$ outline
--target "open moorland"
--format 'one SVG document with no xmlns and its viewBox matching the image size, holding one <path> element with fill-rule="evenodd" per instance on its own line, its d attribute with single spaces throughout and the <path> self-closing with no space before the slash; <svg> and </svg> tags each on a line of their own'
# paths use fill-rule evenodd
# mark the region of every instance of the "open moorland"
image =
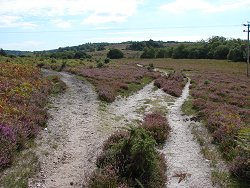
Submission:
<svg viewBox="0 0 250 188">
<path fill-rule="evenodd" d="M 81 53 L 66 54 L 76 58 L 61 58 L 59 53 L 43 55 L 37 53 L 30 56 L 17 57 L 11 56 L 0 57 L 0 145 L 0 187 L 84 187 L 179 187 L 247 187 L 250 176 L 250 94 L 249 79 L 246 75 L 246 64 L 242 62 L 233 62 L 226 60 L 204 59 L 179 59 L 165 58 L 149 59 L 139 58 L 143 51 L 132 51 L 123 44 L 114 44 L 101 50 Z M 111 58 L 106 54 L 113 48 L 120 49 L 124 55 L 118 59 Z"/>
</svg>

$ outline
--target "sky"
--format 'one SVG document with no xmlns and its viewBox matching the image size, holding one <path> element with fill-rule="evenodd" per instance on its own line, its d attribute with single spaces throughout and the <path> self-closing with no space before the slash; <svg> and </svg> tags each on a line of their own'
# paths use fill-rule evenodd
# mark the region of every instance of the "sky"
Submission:
<svg viewBox="0 0 250 188">
<path fill-rule="evenodd" d="M 31 51 L 55 49 L 59 47 L 73 46 L 83 44 L 89 42 L 113 42 L 153 40 L 172 41 L 198 41 L 202 39 L 206 40 L 213 36 L 223 36 L 227 38 L 238 38 L 245 39 L 246 35 L 243 24 L 250 20 L 250 0 L 0 0 L 0 48 L 8 50 L 27 50 Z"/>
</svg>

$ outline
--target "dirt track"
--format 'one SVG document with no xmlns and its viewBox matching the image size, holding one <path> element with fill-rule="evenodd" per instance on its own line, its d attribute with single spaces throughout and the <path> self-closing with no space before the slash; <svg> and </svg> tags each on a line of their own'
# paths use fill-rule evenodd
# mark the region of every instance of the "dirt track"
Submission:
<svg viewBox="0 0 250 188">
<path fill-rule="evenodd" d="M 162 151 L 166 156 L 168 168 L 167 174 L 168 178 L 167 187 L 212 187 L 209 166 L 200 152 L 200 148 L 192 136 L 191 131 L 190 122 L 184 122 L 180 109 L 182 104 L 186 99 L 188 95 L 188 90 L 189 82 L 185 87 L 182 97 L 176 99 L 159 90 L 154 88 L 153 83 L 146 86 L 141 90 L 127 98 L 119 98 L 114 102 L 101 110 L 97 96 L 88 82 L 82 81 L 67 73 L 60 73 L 45 71 L 48 74 L 56 74 L 60 75 L 63 81 L 67 84 L 68 88 L 66 92 L 58 97 L 51 99 L 52 107 L 49 111 L 50 117 L 47 125 L 48 130 L 43 130 L 37 141 L 38 146 L 37 152 L 41 166 L 38 173 L 29 182 L 29 187 L 51 187 L 55 188 L 68 187 L 83 187 L 86 182 L 86 177 L 94 170 L 96 157 L 100 152 L 103 141 L 113 132 L 128 123 L 136 123 L 135 121 L 141 121 L 144 113 L 156 110 L 160 110 L 166 113 L 169 111 L 167 116 L 172 130 L 170 137 Z M 179 175 L 185 176 L 179 183 L 180 178 Z"/>
<path fill-rule="evenodd" d="M 191 132 L 192 127 L 190 121 L 186 121 L 182 120 L 185 119 L 181 112 L 181 107 L 184 102 L 187 98 L 189 94 L 189 90 L 190 80 L 183 90 L 182 96 L 176 100 L 173 106 L 171 106 L 168 115 L 168 119 L 171 129 L 170 137 L 164 147 L 163 152 L 164 152 L 168 167 L 167 172 L 168 181 L 166 186 L 170 188 L 181 187 L 205 187 L 207 188 L 212 187 L 211 176 L 211 170 L 209 166 L 209 163 L 205 160 L 200 151 L 200 146 L 194 138 Z"/>
<path fill-rule="evenodd" d="M 52 106 L 49 110 L 50 117 L 47 124 L 47 130 L 43 130 L 37 141 L 38 146 L 37 153 L 38 154 L 41 167 L 36 176 L 29 181 L 29 187 L 58 187 L 58 188 L 74 186 L 75 187 L 82 187 L 85 182 L 86 176 L 88 175 L 94 170 L 96 157 L 101 150 L 101 147 L 103 142 L 113 130 L 112 126 L 116 127 L 115 122 L 109 121 L 105 115 L 105 119 L 100 111 L 96 93 L 93 91 L 92 87 L 88 82 L 82 81 L 67 73 L 58 73 L 49 71 L 45 71 L 46 74 L 58 74 L 66 84 L 68 88 L 65 93 L 55 98 L 51 99 Z M 104 124 L 105 121 L 113 122 L 109 124 Z"/>
</svg>

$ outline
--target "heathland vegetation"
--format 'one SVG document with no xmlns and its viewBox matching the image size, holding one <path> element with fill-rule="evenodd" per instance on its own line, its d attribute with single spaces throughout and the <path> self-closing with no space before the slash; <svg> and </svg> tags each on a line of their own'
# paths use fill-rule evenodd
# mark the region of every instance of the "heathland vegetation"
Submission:
<svg viewBox="0 0 250 188">
<path fill-rule="evenodd" d="M 11 60 L 6 58 L 1 58 L 0 63 L 0 137 L 0 172 L 2 172 L 5 168 L 10 166 L 12 163 L 16 161 L 22 150 L 30 148 L 33 144 L 33 140 L 41 129 L 45 126 L 48 116 L 45 107 L 47 103 L 48 94 L 61 92 L 66 86 L 60 81 L 59 77 L 49 77 L 43 78 L 43 77 L 39 69 L 32 65 L 24 63 L 22 64 L 16 63 L 15 60 Z M 25 167 L 26 169 L 19 170 L 21 172 L 15 172 L 16 176 L 15 177 L 18 183 L 14 185 L 24 187 L 27 185 L 27 177 L 36 169 L 29 169 L 29 167 Z M 22 157 L 34 158 L 32 157 L 34 156 L 26 155 Z M 3 183 L 1 179 L 0 183 Z"/>
<path fill-rule="evenodd" d="M 56 50 L 37 52 L 21 57 L 14 56 L 1 49 L 0 68 L 0 170 L 10 166 L 18 152 L 29 147 L 32 140 L 46 123 L 47 117 L 45 108 L 49 94 L 55 92 L 61 92 L 65 87 L 58 77 L 43 78 L 40 67 L 60 71 L 67 71 L 77 75 L 82 79 L 86 79 L 93 84 L 101 100 L 111 103 L 120 95 L 125 97 L 154 81 L 154 85 L 172 96 L 179 97 L 188 78 L 191 79 L 189 109 L 195 113 L 196 119 L 200 120 L 209 131 L 213 139 L 212 142 L 218 147 L 229 167 L 231 174 L 242 181 L 249 181 L 250 176 L 250 116 L 249 79 L 245 74 L 245 65 L 242 61 L 246 59 L 245 47 L 247 42 L 237 39 L 227 39 L 223 37 L 213 37 L 205 41 L 201 41 L 194 43 L 185 43 L 154 41 L 134 42 L 123 43 L 121 48 L 119 44 L 95 43 L 90 43 L 73 47 L 60 48 Z M 91 177 L 90 182 L 90 187 L 110 186 L 115 187 L 141 186 L 148 187 L 163 187 L 165 182 L 164 176 L 165 166 L 164 158 L 158 153 L 155 147 L 164 143 L 168 136 L 169 129 L 165 114 L 152 113 L 145 116 L 144 120 L 138 128 L 132 127 L 125 131 L 120 131 L 111 136 L 104 144 L 103 151 L 96 162 L 98 167 Z M 170 74 L 164 75 L 158 72 L 153 72 L 154 68 L 160 68 Z M 126 58 L 135 51 L 139 54 L 138 58 Z M 115 57 L 111 54 L 115 51 Z"/>
<path fill-rule="evenodd" d="M 170 129 L 168 125 L 167 120 L 162 114 L 158 113 L 146 114 L 141 126 L 137 128 L 132 127 L 125 131 L 116 132 L 107 139 L 103 146 L 103 152 L 98 158 L 96 163 L 98 167 L 90 179 L 89 186 L 94 188 L 99 187 L 148 187 L 165 187 L 165 180 L 166 182 L 165 174 L 166 168 L 164 156 L 158 152 L 155 147 L 160 144 L 164 143 L 168 136 L 169 130 Z"/>
<path fill-rule="evenodd" d="M 250 115 L 250 100 L 249 95 L 250 89 L 248 84 L 249 80 L 245 73 L 247 67 L 242 63 L 236 63 L 218 60 L 185 60 L 187 59 L 178 60 L 168 59 L 162 60 L 147 60 L 143 62 L 144 66 L 154 62 L 154 67 L 164 68 L 170 71 L 180 71 L 188 75 L 191 80 L 191 96 L 190 107 L 198 113 L 196 116 L 203 121 L 213 138 L 213 143 L 217 145 L 228 163 L 232 174 L 233 175 L 238 178 L 249 179 L 249 173 L 250 167 L 249 163 L 250 155 L 249 151 L 250 141 L 249 132 L 250 134 L 250 123 L 249 119 Z"/>
</svg>

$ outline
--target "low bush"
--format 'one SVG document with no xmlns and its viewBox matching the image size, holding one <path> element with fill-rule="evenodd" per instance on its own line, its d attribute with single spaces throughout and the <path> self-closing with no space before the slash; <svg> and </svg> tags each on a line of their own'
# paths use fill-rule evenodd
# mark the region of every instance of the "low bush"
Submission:
<svg viewBox="0 0 250 188">
<path fill-rule="evenodd" d="M 110 62 L 110 58 L 105 58 L 104 60 L 104 64 L 108 64 Z"/>
<path fill-rule="evenodd" d="M 65 83 L 61 80 L 59 76 L 53 76 L 55 75 L 46 77 L 46 80 L 47 78 L 50 82 L 51 86 L 49 92 L 52 94 L 57 94 L 61 93 L 66 90 L 67 87 Z"/>
<path fill-rule="evenodd" d="M 154 138 L 156 140 L 157 144 L 163 144 L 166 140 L 168 136 L 170 128 L 167 121 L 166 117 L 164 117 L 161 113 L 157 112 L 149 114 L 147 114 L 144 118 L 144 120 L 141 127 L 148 131 Z"/>
<path fill-rule="evenodd" d="M 90 179 L 89 187 L 142 187 L 165 187 L 165 168 L 166 170 L 165 162 L 163 157 L 159 155 L 155 149 L 156 142 L 146 130 L 142 128 L 132 128 L 127 132 L 118 132 L 113 135 L 105 142 L 102 154 L 98 157 L 97 162 L 98 170 L 95 171 Z"/>
<path fill-rule="evenodd" d="M 89 186 L 93 188 L 100 187 L 144 187 L 148 188 L 159 187 L 165 187 L 165 183 L 166 179 L 165 175 L 166 167 L 165 159 L 163 155 L 158 153 L 155 148 L 156 144 L 163 144 L 167 138 L 170 129 L 168 125 L 166 117 L 156 111 L 155 113 L 147 114 L 144 118 L 144 120 L 141 126 L 137 128 L 130 128 L 129 131 L 119 131 L 110 136 L 104 143 L 103 148 L 103 152 L 98 156 L 96 164 L 98 168 L 92 175 L 90 179 Z"/>
<path fill-rule="evenodd" d="M 107 58 L 114 59 L 119 59 L 124 57 L 124 55 L 122 51 L 118 49 L 111 49 L 107 54 Z"/>
<path fill-rule="evenodd" d="M 97 68 L 101 68 L 105 65 L 101 62 L 98 62 L 96 66 Z"/>
<path fill-rule="evenodd" d="M 98 92 L 98 95 L 101 100 L 108 102 L 113 102 L 115 99 L 115 95 L 112 89 L 108 86 L 101 86 L 97 88 Z"/>
<path fill-rule="evenodd" d="M 15 134 L 13 130 L 10 126 L 5 126 L 7 125 L 0 124 L 0 146 L 1 144 L 0 151 L 0 167 L 4 167 L 8 165 L 11 161 L 13 153 L 14 153 L 16 142 L 16 138 Z"/>
<path fill-rule="evenodd" d="M 182 73 L 176 72 L 172 72 L 174 73 L 171 73 L 167 76 L 163 76 L 156 79 L 154 85 L 159 88 L 162 88 L 164 92 L 165 92 L 171 95 L 176 97 L 180 97 L 182 93 L 182 90 L 185 85 L 186 81 L 187 81 L 185 77 Z"/>
</svg>

